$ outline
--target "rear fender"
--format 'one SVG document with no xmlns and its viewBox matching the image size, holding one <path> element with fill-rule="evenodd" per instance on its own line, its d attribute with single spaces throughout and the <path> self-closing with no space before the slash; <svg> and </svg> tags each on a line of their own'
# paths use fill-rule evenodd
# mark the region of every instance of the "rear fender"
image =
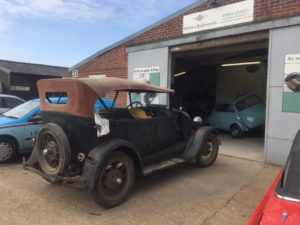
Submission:
<svg viewBox="0 0 300 225">
<path fill-rule="evenodd" d="M 204 126 L 200 128 L 199 128 L 195 134 L 189 140 L 185 150 L 181 157 L 182 158 L 185 160 L 189 160 L 195 158 L 197 154 L 198 154 L 202 147 L 205 142 L 206 139 L 210 133 L 218 134 L 218 132 L 214 127 L 208 126 Z"/>
<path fill-rule="evenodd" d="M 103 164 L 108 156 L 113 152 L 118 150 L 125 152 L 131 156 L 135 164 L 137 172 L 139 174 L 142 170 L 142 162 L 140 157 L 135 148 L 132 144 L 127 141 L 120 139 L 108 139 L 101 142 L 93 149 L 89 153 L 85 160 L 81 176 L 83 182 L 85 187 L 86 188 L 91 191 L 95 188 L 97 180 L 102 168 Z"/>
</svg>

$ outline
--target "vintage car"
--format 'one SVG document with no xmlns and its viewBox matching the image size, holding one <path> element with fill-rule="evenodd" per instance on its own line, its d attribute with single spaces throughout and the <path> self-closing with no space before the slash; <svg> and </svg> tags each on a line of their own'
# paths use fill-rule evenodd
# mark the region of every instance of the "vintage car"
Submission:
<svg viewBox="0 0 300 225">
<path fill-rule="evenodd" d="M 35 147 L 29 159 L 24 162 L 24 168 L 32 171 L 38 174 L 48 181 L 53 183 L 66 182 L 78 180 L 91 192 L 96 203 L 104 207 L 109 208 L 119 205 L 124 201 L 134 182 L 137 175 L 147 175 L 164 168 L 188 161 L 194 160 L 199 167 L 211 166 L 217 158 L 219 146 L 216 130 L 212 127 L 200 125 L 201 119 L 197 116 L 193 122 L 187 113 L 167 106 L 148 104 L 154 99 L 154 95 L 146 95 L 146 93 L 165 93 L 166 97 L 168 93 L 173 93 L 173 90 L 153 86 L 145 83 L 116 78 L 106 78 L 93 79 L 89 78 L 39 80 L 38 87 L 41 104 L 41 110 L 43 125 L 38 135 Z M 108 93 L 115 93 L 113 104 L 114 105 L 119 95 L 129 94 L 129 105 L 124 108 L 113 108 L 106 105 L 102 99 Z M 50 92 L 58 93 L 63 92 L 68 96 L 68 102 L 63 105 L 56 105 L 46 101 L 45 97 Z M 97 98 L 103 103 L 104 109 L 94 114 L 93 105 Z M 146 102 L 142 96 L 152 98 Z"/>
<path fill-rule="evenodd" d="M 280 171 L 257 207 L 247 224 L 250 225 L 299 225 L 300 223 L 300 179 L 300 130 L 296 135 L 290 152 L 284 168 Z"/>
<path fill-rule="evenodd" d="M 12 160 L 19 154 L 31 152 L 34 146 L 32 140 L 36 137 L 38 132 L 42 125 L 42 119 L 40 113 L 40 99 L 33 99 L 22 104 L 0 115 L 0 163 L 4 163 L 8 162 Z M 51 101 L 58 104 L 65 104 L 67 101 L 67 99 L 63 97 L 61 98 L 50 98 Z M 95 104 L 95 110 L 98 110 L 104 107 L 98 99 Z M 109 106 L 111 107 L 112 101 L 106 99 L 102 100 Z"/>
<path fill-rule="evenodd" d="M 247 95 L 239 98 L 227 104 L 217 104 L 214 110 L 206 120 L 207 123 L 214 127 L 218 129 L 226 130 L 231 132 L 232 137 L 237 138 L 242 137 L 244 133 L 259 128 L 263 129 L 265 122 L 265 106 L 263 102 L 255 95 Z"/>
</svg>

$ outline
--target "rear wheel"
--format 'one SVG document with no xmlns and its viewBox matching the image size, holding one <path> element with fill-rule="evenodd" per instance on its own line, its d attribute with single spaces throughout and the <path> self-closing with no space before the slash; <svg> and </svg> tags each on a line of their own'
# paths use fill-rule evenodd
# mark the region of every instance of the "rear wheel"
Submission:
<svg viewBox="0 0 300 225">
<path fill-rule="evenodd" d="M 239 125 L 233 124 L 235 125 L 232 125 L 230 129 L 231 133 L 231 136 L 234 138 L 241 138 L 243 134 L 242 130 Z"/>
<path fill-rule="evenodd" d="M 218 142 L 217 135 L 214 133 L 210 133 L 206 138 L 206 139 L 199 152 L 196 157 L 195 156 L 197 166 L 202 167 L 207 167 L 212 165 L 215 161 L 217 157 L 219 148 L 219 144 Z"/>
<path fill-rule="evenodd" d="M 70 161 L 70 148 L 67 136 L 61 127 L 56 124 L 52 123 L 48 123 L 43 126 L 39 132 L 37 140 L 37 157 L 41 168 L 46 174 L 51 175 L 60 175 L 68 169 Z"/>
<path fill-rule="evenodd" d="M 131 157 L 127 154 L 123 152 L 113 152 L 107 159 L 104 164 L 97 179 L 97 183 L 95 189 L 91 192 L 94 199 L 97 204 L 106 208 L 111 208 L 119 205 L 124 202 L 126 198 L 134 183 L 136 174 L 135 167 L 134 163 Z"/>
<path fill-rule="evenodd" d="M 0 137 L 0 163 L 5 163 L 13 160 L 17 155 L 18 150 L 18 146 L 16 142 L 11 138 L 5 137 Z"/>
</svg>

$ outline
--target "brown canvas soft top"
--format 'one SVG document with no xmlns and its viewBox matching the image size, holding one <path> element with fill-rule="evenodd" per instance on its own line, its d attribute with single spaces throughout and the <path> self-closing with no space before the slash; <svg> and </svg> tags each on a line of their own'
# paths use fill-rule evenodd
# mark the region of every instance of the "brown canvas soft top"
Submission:
<svg viewBox="0 0 300 225">
<path fill-rule="evenodd" d="M 102 78 L 81 78 L 75 79 L 71 78 L 67 79 L 49 79 L 39 80 L 37 84 L 40 98 L 41 106 L 41 111 L 59 112 L 66 113 L 78 116 L 90 118 L 94 118 L 94 105 L 97 98 L 102 97 L 107 93 L 111 91 L 129 91 L 146 92 L 169 93 L 173 93 L 175 90 L 163 88 L 158 87 L 144 83 L 125 79 L 109 77 L 104 77 Z M 46 93 L 48 92 L 52 93 L 59 92 L 66 92 L 68 100 L 66 104 L 51 104 L 46 101 Z"/>
<path fill-rule="evenodd" d="M 85 83 L 90 87 L 100 96 L 104 96 L 107 92 L 112 91 L 136 91 L 149 92 L 168 93 L 172 93 L 175 91 L 171 89 L 163 88 L 144 83 L 125 79 L 110 77 L 104 77 L 102 78 L 95 79 L 91 78 L 83 78 L 77 79 Z"/>
</svg>

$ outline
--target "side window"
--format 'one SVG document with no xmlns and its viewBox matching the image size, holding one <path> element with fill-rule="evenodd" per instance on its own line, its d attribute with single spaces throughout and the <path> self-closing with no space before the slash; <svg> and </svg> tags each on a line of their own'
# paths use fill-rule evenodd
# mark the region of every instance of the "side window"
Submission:
<svg viewBox="0 0 300 225">
<path fill-rule="evenodd" d="M 22 103 L 23 103 L 21 100 L 13 98 L 3 98 L 4 102 L 4 105 L 8 108 L 13 108 Z"/>
<path fill-rule="evenodd" d="M 0 108 L 4 108 L 3 102 L 3 98 L 1 96 L 0 98 Z"/>
<path fill-rule="evenodd" d="M 68 98 L 67 92 L 46 92 L 45 95 L 45 101 L 50 104 L 67 104 L 68 101 L 67 96 Z"/>
</svg>

